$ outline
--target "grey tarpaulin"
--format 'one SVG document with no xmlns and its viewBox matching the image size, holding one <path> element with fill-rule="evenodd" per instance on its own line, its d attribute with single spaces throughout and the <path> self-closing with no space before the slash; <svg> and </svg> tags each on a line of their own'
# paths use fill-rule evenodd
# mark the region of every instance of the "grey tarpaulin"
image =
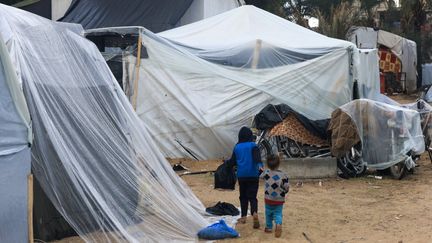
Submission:
<svg viewBox="0 0 432 243">
<path fill-rule="evenodd" d="M 127 0 L 120 1 L 116 0 L 74 0 L 65 15 L 60 21 L 75 23 L 81 24 L 85 29 L 106 27 L 119 26 L 143 26 L 154 32 L 158 32 L 173 28 L 184 14 L 191 4 L 193 0 Z"/>
<path fill-rule="evenodd" d="M 0 242 L 26 242 L 28 238 L 27 225 L 27 176 L 30 172 L 30 156 L 29 139 L 31 136 L 29 117 L 28 111 L 23 96 L 20 92 L 16 76 L 11 66 L 10 60 L 3 41 L 0 36 L 0 194 L 2 197 L 0 201 Z"/>
<path fill-rule="evenodd" d="M 19 152 L 7 155 L 0 156 L 0 194 L 2 198 L 0 201 L 0 242 L 25 242 L 28 240 L 27 199 L 27 177 L 30 172 L 30 148 L 27 147 Z"/>
</svg>

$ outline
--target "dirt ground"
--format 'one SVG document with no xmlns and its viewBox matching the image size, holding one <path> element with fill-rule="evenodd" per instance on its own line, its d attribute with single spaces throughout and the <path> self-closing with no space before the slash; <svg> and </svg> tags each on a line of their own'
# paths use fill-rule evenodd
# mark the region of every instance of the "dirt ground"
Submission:
<svg viewBox="0 0 432 243">
<path fill-rule="evenodd" d="M 419 165 L 413 174 L 408 174 L 403 180 L 395 180 L 384 176 L 382 179 L 376 179 L 371 171 L 368 176 L 346 180 L 338 178 L 317 181 L 303 181 L 302 186 L 295 181 L 291 181 L 291 190 L 287 197 L 284 208 L 283 233 L 281 239 L 275 239 L 272 234 L 263 233 L 264 222 L 263 185 L 261 185 L 258 195 L 259 203 L 259 215 L 262 227 L 258 230 L 252 229 L 252 221 L 249 217 L 246 225 L 237 225 L 236 228 L 242 237 L 222 242 L 300 242 L 311 243 L 332 242 L 336 243 L 373 242 L 426 242 L 432 242 L 432 164 L 426 152 L 418 163 Z M 229 202 L 239 207 L 238 194 L 238 185 L 234 191 L 223 191 L 213 189 L 214 181 L 213 173 L 203 173 L 205 174 L 185 175 L 181 176 L 203 203 L 206 207 L 215 205 L 218 201 Z M 222 160 L 198 161 L 181 159 L 171 160 L 171 164 L 180 163 L 193 172 L 215 170 Z M 403 103 L 413 102 L 417 97 L 413 96 L 391 96 L 397 101 Z M 61 242 L 81 242 L 78 237 L 61 240 Z"/>
<path fill-rule="evenodd" d="M 366 242 L 432 242 L 432 164 L 425 153 L 414 173 L 399 181 L 385 177 L 380 180 L 373 177 L 364 177 L 347 180 L 334 178 L 334 179 L 322 180 L 320 187 L 319 181 L 304 181 L 302 186 L 296 186 L 296 182 L 291 182 L 291 191 L 288 196 L 284 209 L 283 230 L 282 238 L 275 241 L 274 235 L 266 234 L 261 230 L 253 230 L 250 218 L 246 225 L 236 225 L 241 237 L 230 242 L 308 242 L 302 233 L 305 233 L 311 242 L 333 242 L 337 243 Z M 220 201 L 230 202 L 239 207 L 238 196 L 238 191 L 221 191 L 213 189 L 213 175 L 209 173 L 198 175 L 187 175 L 182 177 L 206 206 L 211 206 Z M 259 215 L 262 225 L 264 222 L 263 197 L 264 193 L 262 184 L 258 193 L 259 203 Z"/>
</svg>

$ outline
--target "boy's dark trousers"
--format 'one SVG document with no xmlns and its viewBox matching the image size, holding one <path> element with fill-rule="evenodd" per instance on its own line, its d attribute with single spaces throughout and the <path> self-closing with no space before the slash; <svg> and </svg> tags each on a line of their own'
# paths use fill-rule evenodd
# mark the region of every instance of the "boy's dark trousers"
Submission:
<svg viewBox="0 0 432 243">
<path fill-rule="evenodd" d="M 258 208 L 257 194 L 259 185 L 259 178 L 238 178 L 240 194 L 239 200 L 240 199 L 241 212 L 241 216 L 244 217 L 247 215 L 248 205 L 250 202 L 251 212 L 252 215 L 257 212 Z"/>
</svg>

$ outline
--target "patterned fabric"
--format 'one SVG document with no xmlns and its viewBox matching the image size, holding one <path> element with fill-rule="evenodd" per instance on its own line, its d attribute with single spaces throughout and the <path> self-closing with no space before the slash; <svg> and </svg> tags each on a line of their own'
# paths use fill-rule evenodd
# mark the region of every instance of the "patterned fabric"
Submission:
<svg viewBox="0 0 432 243">
<path fill-rule="evenodd" d="M 284 136 L 289 138 L 300 143 L 318 146 L 329 146 L 328 142 L 314 135 L 305 128 L 301 123 L 295 116 L 294 114 L 289 114 L 282 122 L 273 127 L 270 131 L 270 136 Z"/>
<path fill-rule="evenodd" d="M 289 190 L 289 180 L 287 175 L 283 172 L 279 170 L 272 170 L 266 169 L 260 176 L 265 182 L 265 203 L 271 205 L 282 205 L 285 201 L 285 196 Z"/>
<path fill-rule="evenodd" d="M 383 72 L 387 72 L 400 73 L 402 70 L 402 65 L 400 59 L 388 49 L 386 49 L 380 48 L 379 53 L 380 60 L 379 63 L 380 70 Z"/>
</svg>

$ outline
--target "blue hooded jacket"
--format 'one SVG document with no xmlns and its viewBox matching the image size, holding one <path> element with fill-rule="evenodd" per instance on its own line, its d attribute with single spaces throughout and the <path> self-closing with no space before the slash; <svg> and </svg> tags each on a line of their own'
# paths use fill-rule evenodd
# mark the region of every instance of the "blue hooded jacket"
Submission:
<svg viewBox="0 0 432 243">
<path fill-rule="evenodd" d="M 253 135 L 251 130 L 246 127 L 242 127 L 239 132 L 238 139 L 238 143 L 235 145 L 233 153 L 230 160 L 227 161 L 228 165 L 232 166 L 237 165 L 237 178 L 241 179 L 244 178 L 258 178 L 260 173 L 259 168 L 263 168 L 263 164 L 261 161 L 261 156 L 258 148 L 256 144 L 253 140 Z"/>
</svg>

